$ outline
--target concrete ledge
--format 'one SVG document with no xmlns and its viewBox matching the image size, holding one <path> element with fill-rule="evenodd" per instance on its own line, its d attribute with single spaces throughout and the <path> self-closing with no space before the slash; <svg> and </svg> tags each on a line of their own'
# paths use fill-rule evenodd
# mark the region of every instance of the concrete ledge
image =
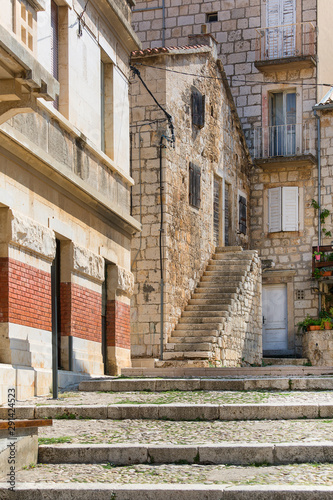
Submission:
<svg viewBox="0 0 333 500">
<path fill-rule="evenodd" d="M 177 484 L 138 484 L 134 485 L 93 483 L 69 483 L 65 484 L 31 483 L 16 484 L 15 493 L 8 491 L 8 485 L 0 482 L 0 496 L 1 500 L 45 500 L 69 500 L 92 500 L 110 500 L 114 494 L 117 500 L 168 500 L 172 499 L 183 500 L 331 500 L 333 496 L 333 487 L 327 486 L 256 486 L 228 487 L 221 485 Z"/>
<path fill-rule="evenodd" d="M 333 377 L 327 378 L 290 378 L 285 376 L 277 378 L 272 377 L 262 378 L 215 379 L 205 378 L 171 378 L 159 379 L 155 378 L 135 379 L 117 379 L 95 380 L 87 380 L 80 383 L 79 388 L 80 391 L 103 391 L 122 392 L 145 391 L 159 392 L 172 390 L 189 391 L 199 390 L 214 391 L 237 391 L 268 390 L 286 391 L 295 390 L 333 390 Z"/>
<path fill-rule="evenodd" d="M 214 405 L 210 404 L 200 405 L 186 405 L 178 403 L 164 405 L 144 404 L 103 405 L 99 406 L 85 405 L 52 405 L 33 407 L 16 406 L 16 419 L 35 418 L 74 419 L 112 419 L 116 420 L 127 419 L 137 419 L 186 421 L 201 420 L 207 421 L 212 420 L 238 421 L 243 420 L 286 420 L 306 418 L 310 419 L 323 418 L 333 418 L 333 405 L 319 404 L 286 404 L 282 405 L 274 404 L 244 404 Z M 8 407 L 0 407 L 0 419 L 7 419 L 8 413 Z"/>
<path fill-rule="evenodd" d="M 240 465 L 260 464 L 264 463 L 274 465 L 315 462 L 320 463 L 333 463 L 333 442 L 320 442 L 318 443 L 278 443 L 274 444 L 262 443 L 246 443 L 199 445 L 184 446 L 180 445 L 105 444 L 87 445 L 74 444 L 52 445 L 40 445 L 38 459 L 40 463 L 48 464 L 71 463 L 81 464 L 104 463 L 109 462 L 116 465 L 123 465 L 148 463 L 159 464 L 182 463 Z"/>
</svg>

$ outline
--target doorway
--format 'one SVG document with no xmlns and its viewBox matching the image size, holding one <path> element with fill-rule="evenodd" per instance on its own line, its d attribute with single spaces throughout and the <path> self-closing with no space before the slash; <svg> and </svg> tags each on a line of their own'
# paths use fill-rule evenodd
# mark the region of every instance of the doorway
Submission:
<svg viewBox="0 0 333 500">
<path fill-rule="evenodd" d="M 267 285 L 263 286 L 263 297 L 262 301 L 263 311 L 263 351 L 264 355 L 282 355 L 288 353 L 288 318 L 287 295 L 287 285 L 285 284 L 277 285 Z"/>
</svg>

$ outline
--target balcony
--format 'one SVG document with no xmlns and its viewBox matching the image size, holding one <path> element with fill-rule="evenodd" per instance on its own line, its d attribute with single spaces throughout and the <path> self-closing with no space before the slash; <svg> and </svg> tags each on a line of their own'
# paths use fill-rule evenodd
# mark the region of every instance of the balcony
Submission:
<svg viewBox="0 0 333 500">
<path fill-rule="evenodd" d="M 310 127 L 310 123 L 306 122 L 298 124 L 292 124 L 263 127 L 254 127 L 254 139 L 253 156 L 257 164 L 262 166 L 267 165 L 281 165 L 283 164 L 304 165 L 304 163 L 316 164 L 315 139 L 314 126 Z"/>
<path fill-rule="evenodd" d="M 313 24 L 309 22 L 257 29 L 256 50 L 256 58 L 255 65 L 257 69 L 261 71 L 285 69 L 287 64 L 289 69 L 300 69 L 312 67 L 316 65 L 316 30 Z"/>
</svg>

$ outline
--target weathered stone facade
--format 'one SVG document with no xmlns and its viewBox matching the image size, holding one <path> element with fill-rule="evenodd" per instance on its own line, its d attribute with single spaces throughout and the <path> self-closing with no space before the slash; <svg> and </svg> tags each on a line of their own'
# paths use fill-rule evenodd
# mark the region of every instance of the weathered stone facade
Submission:
<svg viewBox="0 0 333 500">
<path fill-rule="evenodd" d="M 303 354 L 310 362 L 314 366 L 333 366 L 333 330 L 318 330 L 316 331 L 308 331 L 303 334 Z"/>
<path fill-rule="evenodd" d="M 139 70 L 143 79 L 158 101 L 172 116 L 175 132 L 175 145 L 170 142 L 171 132 L 163 121 L 165 117 L 137 79 L 131 84 L 131 102 L 132 124 L 136 126 L 132 134 L 132 173 L 135 183 L 133 190 L 132 214 L 140 219 L 141 209 L 142 235 L 134 237 L 132 245 L 132 266 L 136 284 L 132 302 L 132 358 L 158 357 L 160 350 L 160 310 L 161 300 L 160 253 L 159 244 L 161 212 L 159 160 L 161 135 L 168 138 L 162 140 L 162 192 L 164 224 L 162 235 L 162 249 L 164 276 L 164 343 L 167 341 L 198 282 L 215 247 L 224 244 L 227 236 L 229 245 L 249 246 L 249 237 L 239 231 L 239 195 L 248 200 L 250 160 L 222 66 L 215 58 L 213 41 L 207 37 L 211 44 L 161 51 L 155 55 L 148 51 L 132 57 L 132 62 Z M 192 125 L 191 98 L 194 87 L 205 96 L 205 125 L 200 129 Z M 201 169 L 200 186 L 200 208 L 192 207 L 189 202 L 189 172 L 191 162 Z M 219 235 L 214 237 L 214 179 L 219 185 Z M 228 229 L 224 218 L 226 206 L 222 206 L 222 190 L 229 188 Z"/>
<path fill-rule="evenodd" d="M 130 339 L 129 298 L 133 289 L 133 277 L 130 271 L 130 246 L 132 233 L 140 230 L 140 225 L 130 214 L 130 190 L 133 183 L 129 166 L 129 102 L 128 98 L 129 54 L 141 45 L 130 25 L 130 5 L 127 1 L 83 0 L 40 1 L 4 0 L 0 23 L 0 93 L 0 228 L 0 367 L 2 387 L 0 402 L 6 401 L 7 387 L 15 387 L 17 398 L 48 393 L 52 384 L 52 354 L 57 354 L 60 387 L 91 374 L 119 373 L 121 366 L 130 366 Z M 108 279 L 116 274 L 117 280 Z"/>
<path fill-rule="evenodd" d="M 261 0 L 233 0 L 210 2 L 192 2 L 182 6 L 175 0 L 165 0 L 165 25 L 163 30 L 163 9 L 158 2 L 137 2 L 133 14 L 133 26 L 145 47 L 167 45 L 183 45 L 189 43 L 192 38 L 206 32 L 212 34 L 218 42 L 218 52 L 225 69 L 242 127 L 255 164 L 250 176 L 251 208 L 251 230 L 250 247 L 258 250 L 263 263 L 263 284 L 268 292 L 278 285 L 282 287 L 286 302 L 285 321 L 286 336 L 281 353 L 302 355 L 302 338 L 297 332 L 297 324 L 308 314 L 317 316 L 320 305 L 318 294 L 314 291 L 317 285 L 312 279 L 312 247 L 318 244 L 317 215 L 310 202 L 318 197 L 317 138 L 316 121 L 312 109 L 325 93 L 325 84 L 332 81 L 333 75 L 328 47 L 332 36 L 331 30 L 332 18 L 329 1 L 310 0 L 289 2 L 293 9 L 292 17 L 271 19 L 268 10 L 269 6 L 276 7 L 278 2 Z M 268 198 L 270 188 L 298 187 L 298 227 L 290 231 L 269 229 L 269 213 Z M 274 126 L 279 123 L 273 115 L 274 98 L 287 99 L 287 93 L 293 93 L 295 101 L 292 106 L 293 145 L 289 151 L 285 146 L 279 149 L 281 138 L 275 139 L 280 130 L 287 135 L 291 130 L 285 125 L 280 129 Z M 322 204 L 330 210 L 331 200 L 331 173 L 323 167 L 322 178 Z M 322 150 L 328 148 L 329 140 L 323 137 Z M 280 113 L 286 115 L 285 104 L 281 105 Z M 276 150 L 276 140 L 279 146 Z"/>
</svg>

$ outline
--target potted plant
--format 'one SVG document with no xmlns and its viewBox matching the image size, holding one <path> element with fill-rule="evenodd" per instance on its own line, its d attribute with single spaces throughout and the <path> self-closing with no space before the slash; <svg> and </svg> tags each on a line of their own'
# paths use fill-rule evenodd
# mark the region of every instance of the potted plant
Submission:
<svg viewBox="0 0 333 500">
<path fill-rule="evenodd" d="M 309 330 L 320 330 L 320 328 L 322 320 L 315 318 L 311 318 L 308 314 L 307 317 L 302 321 L 297 324 L 298 328 L 298 332 L 302 331 L 303 333 Z"/>
<path fill-rule="evenodd" d="M 320 330 L 331 330 L 332 328 L 332 320 L 330 319 L 322 319 L 321 321 Z"/>
<path fill-rule="evenodd" d="M 320 276 L 331 276 L 332 274 L 332 270 L 328 268 L 324 267 L 320 270 Z"/>
</svg>

